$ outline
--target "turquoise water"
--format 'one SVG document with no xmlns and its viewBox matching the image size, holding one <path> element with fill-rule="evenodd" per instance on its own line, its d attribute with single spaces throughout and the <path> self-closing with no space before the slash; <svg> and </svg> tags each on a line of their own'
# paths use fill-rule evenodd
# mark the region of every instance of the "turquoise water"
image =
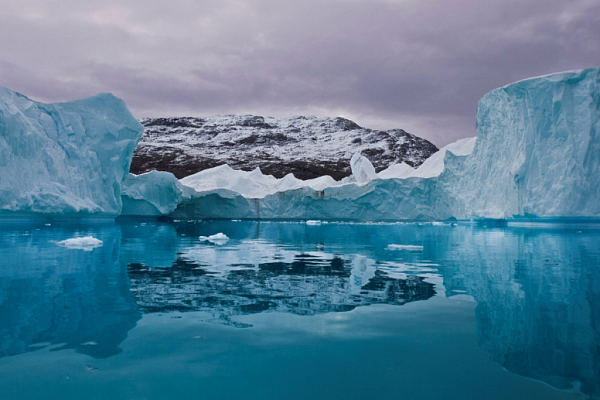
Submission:
<svg viewBox="0 0 600 400">
<path fill-rule="evenodd" d="M 577 399 L 600 398 L 600 226 L 592 224 L 545 223 L 498 226 L 431 224 L 398 224 L 394 225 L 274 223 L 229 221 L 156 223 L 148 221 L 122 221 L 104 224 L 24 222 L 0 225 L 0 399 L 526 399 Z M 57 241 L 90 235 L 103 241 L 101 246 L 82 250 L 57 245 Z M 231 240 L 217 245 L 198 238 L 223 231 Z"/>
</svg>

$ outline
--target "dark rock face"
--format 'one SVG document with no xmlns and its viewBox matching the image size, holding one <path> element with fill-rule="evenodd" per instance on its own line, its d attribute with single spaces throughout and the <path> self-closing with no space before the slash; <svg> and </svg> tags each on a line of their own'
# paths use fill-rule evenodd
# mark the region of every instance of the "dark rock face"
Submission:
<svg viewBox="0 0 600 400">
<path fill-rule="evenodd" d="M 181 178 L 218 165 L 227 164 L 236 169 L 251 170 L 258 167 L 265 173 L 280 178 L 290 173 L 301 179 L 308 179 L 329 175 L 338 180 L 351 174 L 349 160 L 355 152 L 359 152 L 370 160 L 378 172 L 395 163 L 404 162 L 416 168 L 439 149 L 430 142 L 399 129 L 380 131 L 363 128 L 348 119 L 307 117 L 276 118 L 246 115 L 227 115 L 207 118 L 160 118 L 139 120 L 145 127 L 144 135 L 136 148 L 130 171 L 135 174 L 148 172 L 154 169 L 172 172 L 176 177 Z"/>
</svg>

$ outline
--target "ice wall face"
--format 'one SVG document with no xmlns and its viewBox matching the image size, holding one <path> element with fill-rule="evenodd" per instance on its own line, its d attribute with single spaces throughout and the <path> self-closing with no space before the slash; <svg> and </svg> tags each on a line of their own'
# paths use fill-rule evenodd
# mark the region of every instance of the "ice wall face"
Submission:
<svg viewBox="0 0 600 400">
<path fill-rule="evenodd" d="M 129 174 L 123 183 L 122 199 L 123 205 L 121 215 L 126 216 L 155 216 L 166 215 L 174 211 L 178 204 L 184 200 L 189 199 L 194 191 L 192 188 L 183 185 L 177 180 L 173 174 L 167 172 L 155 170 L 145 174 L 137 175 Z"/>
<path fill-rule="evenodd" d="M 130 113 L 123 101 L 109 94 L 101 94 L 84 99 L 65 103 L 46 104 L 35 102 L 18 93 L 0 87 L 0 216 L 60 215 L 65 216 L 117 216 L 121 211 L 121 185 L 128 172 L 133 152 L 143 132 L 143 128 Z"/>
<path fill-rule="evenodd" d="M 574 72 L 567 72 L 524 80 L 492 91 L 481 99 L 478 106 L 478 140 L 473 153 L 465 161 L 457 159 L 449 165 L 441 179 L 450 197 L 457 198 L 463 203 L 457 217 L 467 218 L 478 217 L 507 218 L 516 215 L 559 216 L 600 216 L 600 110 L 600 67 Z"/>
</svg>

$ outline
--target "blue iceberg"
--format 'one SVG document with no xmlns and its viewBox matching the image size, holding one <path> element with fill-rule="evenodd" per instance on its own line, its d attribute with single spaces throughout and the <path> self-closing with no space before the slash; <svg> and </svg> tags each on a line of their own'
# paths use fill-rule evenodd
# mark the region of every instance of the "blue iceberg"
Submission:
<svg viewBox="0 0 600 400">
<path fill-rule="evenodd" d="M 82 216 L 115 217 L 121 213 L 121 185 L 128 172 L 134 150 L 143 132 L 143 128 L 131 114 L 122 100 L 106 93 L 80 100 L 64 103 L 46 104 L 33 101 L 22 95 L 0 86 L 0 216 L 8 217 L 27 216 Z"/>
</svg>

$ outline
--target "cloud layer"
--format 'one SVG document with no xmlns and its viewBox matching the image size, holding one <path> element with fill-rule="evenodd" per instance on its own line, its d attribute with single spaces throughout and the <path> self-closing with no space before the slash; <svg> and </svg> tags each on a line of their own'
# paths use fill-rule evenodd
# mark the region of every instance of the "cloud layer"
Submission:
<svg viewBox="0 0 600 400">
<path fill-rule="evenodd" d="M 277 116 L 307 114 L 349 117 L 363 126 L 382 129 L 402 128 L 442 146 L 461 137 L 473 136 L 476 105 L 479 98 L 491 89 L 530 76 L 600 65 L 600 3 L 595 0 L 491 0 L 287 0 L 175 0 L 168 2 L 153 0 L 112 1 L 38 0 L 6 0 L 0 18 L 0 84 L 38 100 L 50 102 L 69 100 L 108 91 L 124 99 L 135 116 L 201 116 L 243 112 Z"/>
</svg>

